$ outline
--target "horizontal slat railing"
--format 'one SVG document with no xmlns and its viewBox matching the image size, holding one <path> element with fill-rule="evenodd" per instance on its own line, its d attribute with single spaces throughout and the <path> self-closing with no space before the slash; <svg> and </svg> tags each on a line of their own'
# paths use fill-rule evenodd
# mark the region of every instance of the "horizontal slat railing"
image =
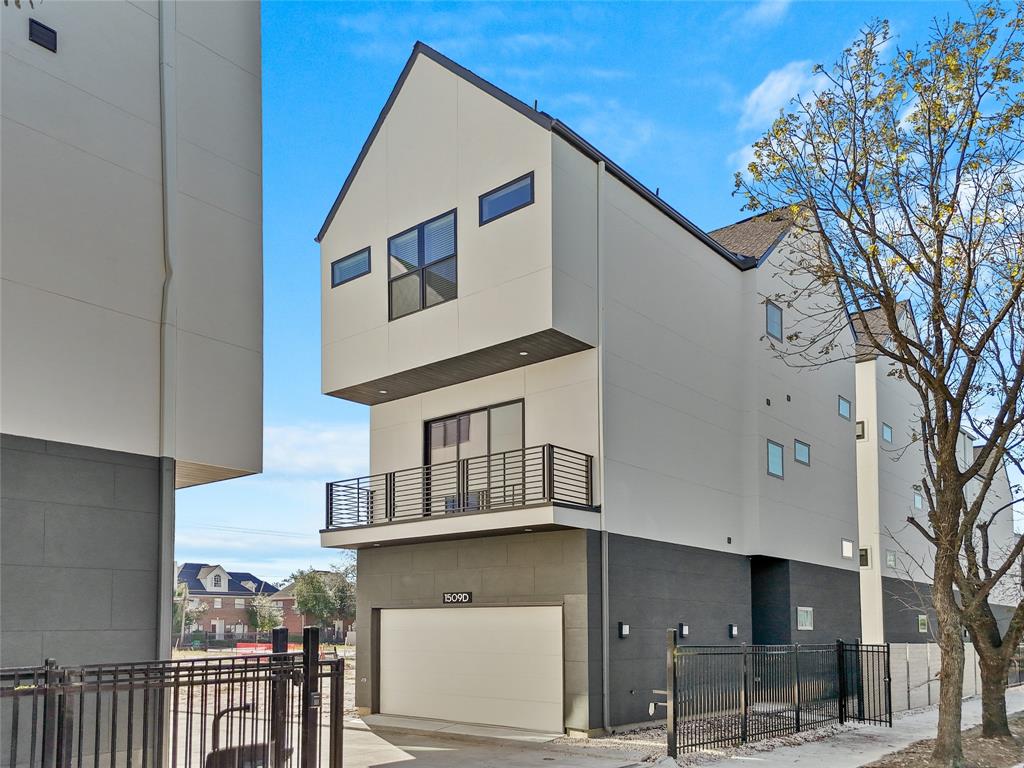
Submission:
<svg viewBox="0 0 1024 768">
<path fill-rule="evenodd" d="M 556 503 L 584 507 L 592 507 L 592 459 L 590 455 L 546 443 L 542 445 L 329 483 L 326 487 L 326 530 L 348 528 L 437 515 L 514 509 L 544 503 Z"/>
</svg>

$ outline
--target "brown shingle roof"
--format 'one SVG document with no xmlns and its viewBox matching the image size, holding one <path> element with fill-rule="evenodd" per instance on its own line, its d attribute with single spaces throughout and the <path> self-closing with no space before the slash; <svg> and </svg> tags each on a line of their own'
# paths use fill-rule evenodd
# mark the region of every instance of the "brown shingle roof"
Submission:
<svg viewBox="0 0 1024 768">
<path fill-rule="evenodd" d="M 791 219 L 785 209 L 779 209 L 757 215 L 709 232 L 709 235 L 725 247 L 739 255 L 759 259 L 773 248 L 790 227 Z"/>
</svg>

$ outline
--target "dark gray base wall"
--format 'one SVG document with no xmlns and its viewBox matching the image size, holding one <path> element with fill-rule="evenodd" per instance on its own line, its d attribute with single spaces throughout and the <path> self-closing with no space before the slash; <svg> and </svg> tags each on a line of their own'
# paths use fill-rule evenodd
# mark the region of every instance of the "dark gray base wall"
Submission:
<svg viewBox="0 0 1024 768">
<path fill-rule="evenodd" d="M 359 628 L 356 663 L 356 706 L 374 710 L 374 651 L 378 638 L 373 637 L 373 609 L 441 606 L 442 592 L 471 591 L 475 605 L 519 605 L 560 603 L 563 607 L 565 727 L 585 731 L 601 725 L 600 554 L 598 533 L 579 530 L 567 530 L 362 549 L 357 554 L 357 624 Z"/>
<path fill-rule="evenodd" d="M 842 639 L 852 642 L 860 636 L 860 588 L 858 572 L 795 561 L 761 556 L 751 557 L 751 578 L 753 642 L 759 644 L 827 643 Z M 813 630 L 797 630 L 797 607 L 813 608 Z"/>
<path fill-rule="evenodd" d="M 886 642 L 895 643 L 917 643 L 932 642 L 937 628 L 935 612 L 932 603 L 932 593 L 930 584 L 888 577 L 882 577 L 884 637 Z M 1014 606 L 992 604 L 991 607 L 999 626 L 1001 632 L 1005 632 L 1015 610 Z M 919 616 L 927 616 L 928 628 L 926 632 L 921 632 L 919 628 Z"/>
<path fill-rule="evenodd" d="M 48 657 L 65 664 L 153 659 L 159 655 L 158 624 L 160 610 L 159 573 L 161 553 L 160 459 L 150 457 L 2 434 L 0 442 L 0 666 L 39 665 Z"/>
<path fill-rule="evenodd" d="M 723 644 L 751 642 L 750 564 L 748 557 L 632 537 L 610 534 L 609 539 L 609 598 L 610 722 L 613 727 L 650 720 L 649 703 L 658 698 L 651 691 L 665 688 L 666 630 L 685 622 L 690 634 L 683 642 L 694 645 Z M 630 624 L 630 635 L 623 639 L 618 637 L 618 622 Z M 735 624 L 740 632 L 737 638 L 729 638 L 729 624 Z"/>
</svg>

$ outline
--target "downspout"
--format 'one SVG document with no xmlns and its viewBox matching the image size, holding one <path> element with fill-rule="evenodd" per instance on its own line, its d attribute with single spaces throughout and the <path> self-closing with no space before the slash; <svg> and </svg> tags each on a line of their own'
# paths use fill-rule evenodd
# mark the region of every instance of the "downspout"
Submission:
<svg viewBox="0 0 1024 768">
<path fill-rule="evenodd" d="M 163 255 L 164 274 L 161 302 L 160 339 L 159 446 L 160 536 L 159 540 L 158 579 L 159 584 L 157 658 L 169 658 L 174 590 L 174 513 L 176 434 L 176 378 L 177 304 L 174 278 L 177 257 L 176 242 L 177 209 L 176 136 L 176 11 L 175 0 L 160 0 L 158 11 L 159 47 L 160 121 L 162 174 Z"/>
<path fill-rule="evenodd" d="M 601 527 L 601 590 L 602 634 L 602 725 L 605 733 L 610 733 L 610 654 L 609 579 L 609 546 L 605 506 L 605 482 L 604 385 L 604 323 L 603 230 L 604 182 L 606 171 L 604 159 L 597 163 L 596 206 L 596 237 L 598 340 L 597 354 L 598 375 L 597 379 L 598 399 L 598 470 L 601 505 L 600 521 Z"/>
</svg>

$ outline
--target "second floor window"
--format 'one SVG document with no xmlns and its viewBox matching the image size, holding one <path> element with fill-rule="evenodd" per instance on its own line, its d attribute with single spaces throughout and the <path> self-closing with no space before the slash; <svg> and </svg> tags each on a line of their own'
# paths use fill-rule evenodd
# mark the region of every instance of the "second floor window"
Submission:
<svg viewBox="0 0 1024 768">
<path fill-rule="evenodd" d="M 331 263 L 331 282 L 333 288 L 340 285 L 370 272 L 370 248 L 368 247 Z"/>
<path fill-rule="evenodd" d="M 456 213 L 454 210 L 422 223 L 390 238 L 388 242 L 389 284 L 389 318 L 393 320 L 453 299 L 457 297 L 457 264 Z"/>
<path fill-rule="evenodd" d="M 852 416 L 852 406 L 851 401 L 840 395 L 838 398 L 838 403 L 837 407 L 838 413 L 841 417 L 847 420 L 850 420 Z"/>
<path fill-rule="evenodd" d="M 766 332 L 768 336 L 778 341 L 783 341 L 783 313 L 781 307 L 770 301 L 766 301 Z"/>
<path fill-rule="evenodd" d="M 783 446 L 780 444 L 768 439 L 767 444 L 767 471 L 768 475 L 779 478 L 783 478 L 784 474 L 783 461 Z"/>
<path fill-rule="evenodd" d="M 221 575 L 214 575 L 212 581 L 214 588 L 218 588 L 222 586 L 222 579 Z"/>
<path fill-rule="evenodd" d="M 534 203 L 534 196 L 533 173 L 531 172 L 479 197 L 479 222 L 481 226 L 489 222 Z"/>
<path fill-rule="evenodd" d="M 239 608 L 240 609 L 245 607 L 245 600 L 243 599 L 235 599 L 235 608 Z"/>
</svg>

